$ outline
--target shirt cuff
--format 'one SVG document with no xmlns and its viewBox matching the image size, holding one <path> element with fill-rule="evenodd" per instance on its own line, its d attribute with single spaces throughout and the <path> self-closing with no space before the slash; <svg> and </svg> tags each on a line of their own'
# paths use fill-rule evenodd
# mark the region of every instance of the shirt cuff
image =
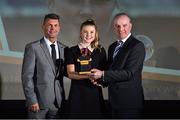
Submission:
<svg viewBox="0 0 180 120">
<path fill-rule="evenodd" d="M 103 83 L 104 81 L 104 71 L 102 71 L 102 78 L 101 76 Z"/>
</svg>

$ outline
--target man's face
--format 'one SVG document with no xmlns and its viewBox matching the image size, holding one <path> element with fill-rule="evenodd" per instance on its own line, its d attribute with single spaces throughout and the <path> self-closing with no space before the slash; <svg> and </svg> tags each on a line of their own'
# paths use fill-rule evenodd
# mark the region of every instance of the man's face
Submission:
<svg viewBox="0 0 180 120">
<path fill-rule="evenodd" d="M 121 16 L 115 19 L 114 22 L 114 30 L 119 39 L 122 39 L 126 38 L 131 31 L 132 27 L 132 25 L 129 18 L 127 16 L 123 15 L 124 16 Z"/>
<path fill-rule="evenodd" d="M 56 40 L 58 36 L 58 34 L 60 30 L 60 25 L 58 20 L 56 19 L 47 19 L 44 23 L 42 27 L 45 37 L 49 38 L 49 40 Z"/>
</svg>

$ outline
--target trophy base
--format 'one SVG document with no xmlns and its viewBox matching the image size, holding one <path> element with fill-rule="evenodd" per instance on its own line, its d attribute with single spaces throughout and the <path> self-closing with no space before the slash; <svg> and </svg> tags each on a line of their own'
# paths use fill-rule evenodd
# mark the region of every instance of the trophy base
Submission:
<svg viewBox="0 0 180 120">
<path fill-rule="evenodd" d="M 79 72 L 79 74 L 90 74 L 92 72 L 90 71 L 86 71 L 82 72 Z"/>
</svg>

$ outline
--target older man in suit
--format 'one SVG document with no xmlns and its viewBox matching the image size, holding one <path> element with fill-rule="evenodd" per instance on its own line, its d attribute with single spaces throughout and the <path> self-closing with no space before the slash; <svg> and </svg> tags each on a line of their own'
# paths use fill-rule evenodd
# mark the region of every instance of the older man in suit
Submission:
<svg viewBox="0 0 180 120">
<path fill-rule="evenodd" d="M 61 43 L 57 41 L 58 34 L 60 30 L 61 26 L 60 25 L 60 19 L 58 15 L 54 14 L 49 14 L 45 15 L 44 20 L 42 25 L 42 29 L 44 34 L 44 37 L 34 42 L 30 43 L 26 45 L 25 50 L 22 68 L 22 82 L 25 96 L 27 101 L 28 113 L 28 118 L 57 118 L 59 115 L 59 110 L 61 110 L 63 102 L 65 98 L 63 83 L 64 70 L 64 54 L 65 46 L 61 44 Z"/>
<path fill-rule="evenodd" d="M 110 45 L 109 49 L 108 50 L 108 61 L 109 63 L 108 70 L 102 71 L 96 69 L 92 69 L 93 75 L 93 79 L 97 79 L 102 78 L 102 80 L 103 84 L 108 85 L 109 99 L 112 110 L 112 117 L 115 118 L 140 118 L 143 106 L 144 97 L 143 93 L 142 82 L 142 72 L 143 64 L 145 56 L 145 49 L 143 43 L 138 40 L 131 35 L 132 23 L 130 17 L 125 13 L 119 13 L 114 17 L 113 26 L 114 26 L 114 30 L 118 38 L 118 40 Z M 97 81 L 93 83 L 97 84 Z"/>
</svg>

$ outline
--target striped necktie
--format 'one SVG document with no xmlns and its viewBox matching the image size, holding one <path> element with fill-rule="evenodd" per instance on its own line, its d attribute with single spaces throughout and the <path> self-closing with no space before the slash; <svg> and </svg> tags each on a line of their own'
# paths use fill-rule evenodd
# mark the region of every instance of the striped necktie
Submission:
<svg viewBox="0 0 180 120">
<path fill-rule="evenodd" d="M 123 41 L 117 41 L 117 44 L 113 54 L 113 60 L 122 46 L 123 45 Z"/>
</svg>

